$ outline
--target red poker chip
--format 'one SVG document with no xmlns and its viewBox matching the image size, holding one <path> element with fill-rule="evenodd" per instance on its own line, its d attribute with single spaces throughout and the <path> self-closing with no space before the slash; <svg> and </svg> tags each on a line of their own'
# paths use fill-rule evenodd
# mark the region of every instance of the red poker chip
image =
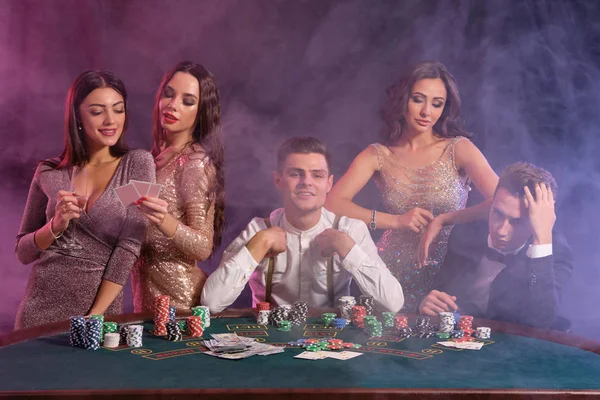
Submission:
<svg viewBox="0 0 600 400">
<path fill-rule="evenodd" d="M 328 346 L 328 349 L 333 350 L 341 350 L 342 348 L 342 346 L 338 345 L 332 345 Z"/>
<path fill-rule="evenodd" d="M 354 346 L 354 344 L 353 343 L 345 342 L 341 344 L 343 346 L 341 347 L 348 348 L 353 348 Z"/>
</svg>

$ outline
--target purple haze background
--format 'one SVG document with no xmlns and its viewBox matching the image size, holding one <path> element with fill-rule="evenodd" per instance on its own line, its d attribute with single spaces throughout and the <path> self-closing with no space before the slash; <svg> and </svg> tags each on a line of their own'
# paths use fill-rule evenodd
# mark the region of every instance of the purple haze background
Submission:
<svg viewBox="0 0 600 400">
<path fill-rule="evenodd" d="M 598 128 L 600 124 L 600 1 L 442 0 L 371 1 L 367 0 L 127 0 L 0 0 L 0 108 L 1 156 L 0 219 L 2 223 L 0 247 L 0 330 L 11 330 L 16 309 L 24 291 L 30 267 L 19 264 L 14 255 L 14 241 L 36 161 L 61 153 L 64 101 L 69 84 L 82 71 L 93 68 L 110 69 L 123 79 L 129 91 L 130 128 L 127 134 L 130 146 L 149 149 L 151 112 L 155 91 L 163 72 L 182 59 L 204 63 L 217 77 L 221 90 L 227 153 L 227 213 L 230 221 L 223 243 L 227 244 L 254 215 L 264 216 L 280 202 L 271 180 L 276 146 L 285 138 L 296 135 L 315 135 L 333 148 L 336 175 L 342 174 L 356 154 L 368 144 L 377 141 L 381 122 L 378 114 L 388 88 L 404 65 L 426 59 L 442 60 L 457 79 L 463 101 L 463 117 L 476 142 L 497 172 L 511 162 L 525 160 L 542 165 L 554 174 L 559 184 L 558 224 L 568 237 L 576 255 L 575 272 L 564 298 L 562 314 L 572 319 L 576 333 L 599 338 L 600 319 L 598 286 L 600 173 Z M 381 207 L 378 191 L 371 184 L 357 198 L 367 207 Z M 219 254 L 201 266 L 210 273 L 219 261 Z M 250 304 L 247 290 L 237 303 L 241 306 Z"/>
</svg>

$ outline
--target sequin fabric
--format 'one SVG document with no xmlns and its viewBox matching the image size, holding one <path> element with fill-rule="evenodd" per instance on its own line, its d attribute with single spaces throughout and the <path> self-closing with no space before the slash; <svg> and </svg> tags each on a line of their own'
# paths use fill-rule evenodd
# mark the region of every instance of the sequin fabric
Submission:
<svg viewBox="0 0 600 400">
<path fill-rule="evenodd" d="M 155 297 L 159 295 L 170 295 L 172 304 L 179 309 L 187 309 L 200 304 L 201 291 L 207 276 L 196 264 L 196 260 L 204 260 L 211 255 L 213 240 L 214 204 L 208 197 L 208 190 L 214 184 L 216 177 L 214 168 L 199 145 L 192 145 L 156 172 L 157 182 L 163 186 L 160 197 L 169 204 L 168 211 L 179 222 L 174 238 L 167 238 L 154 226 L 149 227 L 143 244 L 140 258 L 132 271 L 132 285 L 134 300 L 134 308 L 136 312 L 153 310 Z"/>
<path fill-rule="evenodd" d="M 123 157 L 104 192 L 89 210 L 82 214 L 76 224 L 71 223 L 63 236 L 45 250 L 40 250 L 34 242 L 34 232 L 47 223 L 54 214 L 59 190 L 70 190 L 71 169 L 56 170 L 46 166 L 39 166 L 32 181 L 15 249 L 17 257 L 24 264 L 33 263 L 25 293 L 17 313 L 15 329 L 24 328 L 67 319 L 75 315 L 86 315 L 92 306 L 100 285 L 103 279 L 122 285 L 126 283 L 131 269 L 138 256 L 148 223 L 146 218 L 134 207 L 125 208 L 119 201 L 113 189 L 134 180 L 154 182 L 155 178 L 154 160 L 149 152 L 141 150 L 131 150 Z M 122 314 L 122 292 L 107 309 L 106 314 Z M 81 249 L 66 249 L 63 245 L 75 240 L 80 244 Z"/>
<path fill-rule="evenodd" d="M 451 139 L 438 160 L 424 167 L 412 168 L 402 166 L 388 148 L 378 143 L 370 145 L 376 149 L 380 170 L 374 177 L 377 186 L 381 192 L 386 212 L 393 214 L 403 214 L 416 207 L 430 210 L 435 216 L 465 208 L 470 188 L 469 178 L 459 176 L 454 163 L 454 146 L 462 137 Z M 434 252 L 430 254 L 430 263 L 421 269 L 416 267 L 418 249 L 421 234 L 405 230 L 386 230 L 377 244 L 379 254 L 388 267 L 401 284 L 404 292 L 405 300 L 404 310 L 414 311 L 417 301 L 431 290 L 433 279 L 446 254 L 448 239 L 452 226 L 444 227 L 433 246 Z"/>
</svg>

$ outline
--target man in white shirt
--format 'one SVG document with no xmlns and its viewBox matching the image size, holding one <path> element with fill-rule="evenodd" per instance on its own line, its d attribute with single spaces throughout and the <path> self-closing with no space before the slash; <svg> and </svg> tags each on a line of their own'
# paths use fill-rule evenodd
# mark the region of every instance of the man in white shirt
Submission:
<svg viewBox="0 0 600 400">
<path fill-rule="evenodd" d="M 448 254 L 434 282 L 434 289 L 419 303 L 419 313 L 432 316 L 443 311 L 457 311 L 478 317 L 505 321 L 543 328 L 549 328 L 556 320 L 562 291 L 572 272 L 572 253 L 565 239 L 553 229 L 556 218 L 554 208 L 557 183 L 548 171 L 527 163 L 516 163 L 507 167 L 500 177 L 491 208 L 487 227 L 480 224 L 467 224 L 455 227 L 450 236 Z"/>
<path fill-rule="evenodd" d="M 258 302 L 268 301 L 275 305 L 292 304 L 296 301 L 306 301 L 310 307 L 326 307 L 335 306 L 338 298 L 349 294 L 350 283 L 353 278 L 364 295 L 372 295 L 379 309 L 397 312 L 402 308 L 404 301 L 401 285 L 392 275 L 378 255 L 376 247 L 364 222 L 346 217 L 337 217 L 323 207 L 326 197 L 332 186 L 334 176 L 330 174 L 330 153 L 318 139 L 310 137 L 295 137 L 287 140 L 280 146 L 277 157 L 277 169 L 274 173 L 274 182 L 283 199 L 283 207 L 272 212 L 268 219 L 254 218 L 225 251 L 219 266 L 208 278 L 203 289 L 201 303 L 209 307 L 212 312 L 219 312 L 234 303 L 248 282 L 252 290 L 253 306 Z"/>
</svg>

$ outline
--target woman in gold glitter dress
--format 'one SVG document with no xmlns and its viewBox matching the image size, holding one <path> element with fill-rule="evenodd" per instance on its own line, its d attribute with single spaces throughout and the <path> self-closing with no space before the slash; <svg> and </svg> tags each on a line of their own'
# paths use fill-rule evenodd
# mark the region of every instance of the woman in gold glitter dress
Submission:
<svg viewBox="0 0 600 400">
<path fill-rule="evenodd" d="M 157 183 L 163 185 L 159 198 L 145 198 L 138 206 L 150 222 L 140 257 L 131 274 L 135 312 L 152 310 L 156 295 L 169 295 L 173 305 L 180 309 L 186 309 L 198 305 L 206 275 L 195 263 L 209 258 L 215 248 L 219 246 L 224 223 L 224 180 L 223 161 L 224 155 L 221 130 L 221 114 L 218 89 L 214 76 L 201 65 L 189 62 L 181 62 L 165 75 L 159 88 L 154 109 L 154 146 L 152 152 L 155 157 Z"/>
<path fill-rule="evenodd" d="M 475 147 L 459 124 L 460 100 L 455 80 L 440 62 L 424 62 L 415 66 L 388 90 L 388 100 L 381 112 L 387 127 L 383 131 L 384 143 L 371 144 L 357 156 L 345 174 L 328 195 L 327 208 L 336 213 L 363 220 L 373 229 L 386 229 L 378 244 L 380 255 L 400 282 L 404 290 L 406 310 L 414 310 L 418 299 L 429 292 L 433 278 L 446 254 L 447 241 L 452 225 L 486 218 L 498 178 L 480 151 Z M 381 192 L 387 213 L 362 208 L 353 202 L 353 198 L 367 183 L 373 177 Z M 486 199 L 483 203 L 465 209 L 471 180 Z"/>
</svg>

